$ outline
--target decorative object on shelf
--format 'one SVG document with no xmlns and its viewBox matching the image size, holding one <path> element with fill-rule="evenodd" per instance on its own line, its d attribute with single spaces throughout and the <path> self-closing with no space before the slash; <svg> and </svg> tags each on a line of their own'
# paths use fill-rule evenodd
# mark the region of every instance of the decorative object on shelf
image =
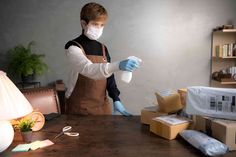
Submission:
<svg viewBox="0 0 236 157">
<path fill-rule="evenodd" d="M 213 31 L 217 31 L 225 29 L 234 29 L 234 25 L 230 24 L 225 24 L 227 25 L 217 26 L 217 27 L 213 29 Z"/>
<path fill-rule="evenodd" d="M 232 77 L 230 73 L 225 73 L 222 71 L 216 71 L 218 72 L 214 72 L 212 75 L 212 79 L 216 80 L 217 81 L 223 81 L 221 80 L 227 78 L 230 79 Z"/>
<path fill-rule="evenodd" d="M 234 73 L 233 78 L 236 82 L 236 74 L 235 75 Z"/>
<path fill-rule="evenodd" d="M 32 138 L 32 129 L 35 124 L 35 120 L 32 120 L 34 119 L 27 117 L 25 117 L 19 120 L 17 126 L 16 124 L 16 129 L 20 129 L 19 130 L 21 133 L 23 140 L 28 143 L 29 142 L 31 142 Z"/>
<path fill-rule="evenodd" d="M 0 146 L 0 152 L 2 152 L 9 147 L 9 146 L 12 142 L 14 135 L 14 131 L 12 126 L 9 120 L 23 117 L 27 115 L 33 111 L 31 104 L 28 101 L 24 96 L 14 84 L 6 75 L 7 74 L 0 70 L 0 137 L 1 141 Z"/>
<path fill-rule="evenodd" d="M 10 53 L 10 58 L 9 71 L 21 77 L 23 83 L 24 82 L 29 82 L 35 79 L 35 75 L 42 75 L 48 68 L 47 64 L 41 59 L 46 55 L 40 54 L 36 54 L 32 52 L 32 46 L 35 45 L 35 42 L 31 41 L 26 48 L 22 45 L 19 45 L 8 51 L 9 55 Z"/>
</svg>

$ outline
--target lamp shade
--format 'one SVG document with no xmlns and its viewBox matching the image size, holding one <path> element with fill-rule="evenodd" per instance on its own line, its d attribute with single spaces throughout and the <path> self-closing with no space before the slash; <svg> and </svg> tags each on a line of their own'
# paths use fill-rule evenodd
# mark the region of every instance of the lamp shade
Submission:
<svg viewBox="0 0 236 157">
<path fill-rule="evenodd" d="M 13 128 L 11 124 L 8 120 L 19 118 L 24 116 L 32 112 L 33 110 L 31 105 L 28 101 L 20 91 L 14 84 L 6 75 L 7 74 L 0 70 L 0 140 L 1 138 L 0 147 L 0 153 L 7 149 L 12 142 L 14 136 L 14 132 Z"/>
<path fill-rule="evenodd" d="M 14 84 L 6 75 L 7 74 L 0 70 L 0 120 L 9 120 L 19 118 L 24 116 L 32 112 L 33 110 L 31 105 L 28 101 L 20 91 Z"/>
</svg>

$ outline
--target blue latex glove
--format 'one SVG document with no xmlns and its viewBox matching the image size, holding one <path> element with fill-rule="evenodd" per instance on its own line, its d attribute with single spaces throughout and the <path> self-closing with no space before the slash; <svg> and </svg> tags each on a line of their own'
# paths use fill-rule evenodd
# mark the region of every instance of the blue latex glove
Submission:
<svg viewBox="0 0 236 157">
<path fill-rule="evenodd" d="M 138 68 L 139 66 L 139 62 L 135 60 L 129 59 L 128 59 L 121 61 L 119 64 L 119 69 L 123 71 L 128 71 L 132 72 L 133 70 Z"/>
<path fill-rule="evenodd" d="M 113 103 L 113 115 L 114 115 L 116 111 L 120 112 L 122 115 L 128 117 L 133 115 L 129 113 L 128 113 L 121 102 L 120 101 L 116 101 L 114 102 Z"/>
</svg>

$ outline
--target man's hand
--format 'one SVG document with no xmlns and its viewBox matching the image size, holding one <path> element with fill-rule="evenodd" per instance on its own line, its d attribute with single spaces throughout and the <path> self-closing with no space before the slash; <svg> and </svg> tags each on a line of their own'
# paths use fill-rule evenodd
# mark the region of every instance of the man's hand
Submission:
<svg viewBox="0 0 236 157">
<path fill-rule="evenodd" d="M 120 112 L 122 115 L 128 117 L 133 115 L 129 113 L 128 113 L 121 102 L 120 101 L 116 101 L 114 102 L 113 103 L 113 115 L 114 115 L 116 111 Z"/>
</svg>

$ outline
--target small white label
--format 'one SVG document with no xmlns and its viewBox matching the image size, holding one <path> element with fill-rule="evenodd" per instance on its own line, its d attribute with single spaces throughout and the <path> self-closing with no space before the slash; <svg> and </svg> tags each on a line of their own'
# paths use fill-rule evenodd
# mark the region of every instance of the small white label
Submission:
<svg viewBox="0 0 236 157">
<path fill-rule="evenodd" d="M 171 125 L 175 125 L 184 123 L 189 122 L 187 120 L 178 118 L 175 116 L 159 116 L 161 117 L 156 117 L 152 119 L 158 121 L 160 120 L 167 123 Z"/>
</svg>

